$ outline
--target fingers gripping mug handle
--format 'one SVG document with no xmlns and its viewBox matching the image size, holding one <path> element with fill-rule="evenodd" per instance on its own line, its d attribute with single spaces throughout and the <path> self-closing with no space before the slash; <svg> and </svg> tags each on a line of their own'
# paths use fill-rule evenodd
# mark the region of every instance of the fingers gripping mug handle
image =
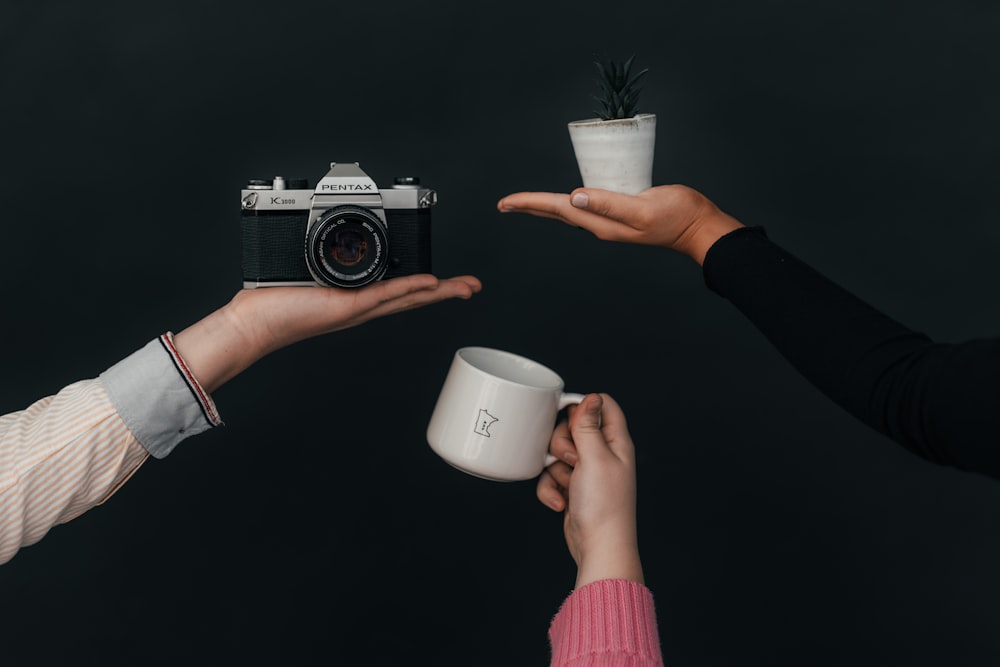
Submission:
<svg viewBox="0 0 1000 667">
<path fill-rule="evenodd" d="M 585 397 L 585 394 L 569 393 L 562 393 L 558 403 L 558 410 L 562 410 L 568 406 L 581 403 Z M 544 467 L 546 468 L 557 461 L 559 460 L 551 454 L 547 452 Z"/>
<path fill-rule="evenodd" d="M 568 406 L 581 403 L 585 397 L 585 394 L 569 393 L 563 393 L 560 397 L 558 408 L 560 411 Z"/>
</svg>

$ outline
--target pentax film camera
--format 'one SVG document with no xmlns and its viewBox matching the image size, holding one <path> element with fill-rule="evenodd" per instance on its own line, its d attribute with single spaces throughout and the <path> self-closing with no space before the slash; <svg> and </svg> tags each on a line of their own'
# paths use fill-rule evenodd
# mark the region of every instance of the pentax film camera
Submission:
<svg viewBox="0 0 1000 667">
<path fill-rule="evenodd" d="M 305 179 L 250 180 L 241 193 L 242 264 L 245 288 L 311 285 L 339 287 L 359 287 L 377 280 L 431 271 L 431 207 L 438 201 L 436 192 L 421 186 L 417 177 L 397 177 L 392 188 L 380 189 L 357 163 L 332 163 L 328 172 L 312 190 Z"/>
</svg>

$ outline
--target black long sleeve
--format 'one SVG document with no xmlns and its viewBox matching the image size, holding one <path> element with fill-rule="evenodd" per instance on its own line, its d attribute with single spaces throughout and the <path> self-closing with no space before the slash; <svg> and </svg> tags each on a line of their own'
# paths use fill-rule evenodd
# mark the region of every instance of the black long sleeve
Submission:
<svg viewBox="0 0 1000 667">
<path fill-rule="evenodd" d="M 929 337 L 901 325 L 837 285 L 769 240 L 761 228 L 741 228 L 721 238 L 710 248 L 702 267 L 708 287 L 734 304 L 809 381 L 847 411 L 910 450 L 934 462 L 1000 478 L 1000 337 L 953 344 L 935 343 Z"/>
</svg>

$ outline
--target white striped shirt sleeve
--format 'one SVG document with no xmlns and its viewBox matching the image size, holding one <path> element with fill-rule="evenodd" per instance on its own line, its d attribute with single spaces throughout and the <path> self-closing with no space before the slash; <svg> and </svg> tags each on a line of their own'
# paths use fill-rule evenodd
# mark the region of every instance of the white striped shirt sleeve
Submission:
<svg viewBox="0 0 1000 667">
<path fill-rule="evenodd" d="M 214 406 L 174 349 L 169 332 L 109 369 L 98 378 L 76 382 L 18 412 L 0 416 L 0 565 L 10 560 L 20 548 L 40 541 L 53 526 L 70 521 L 112 496 L 150 455 L 162 458 L 185 438 L 222 423 Z"/>
</svg>

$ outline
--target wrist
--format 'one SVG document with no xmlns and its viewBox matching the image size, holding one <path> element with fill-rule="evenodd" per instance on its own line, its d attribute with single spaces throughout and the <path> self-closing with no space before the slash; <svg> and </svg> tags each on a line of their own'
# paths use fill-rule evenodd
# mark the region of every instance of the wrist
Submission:
<svg viewBox="0 0 1000 667">
<path fill-rule="evenodd" d="M 257 361 L 264 354 L 259 338 L 255 335 L 238 302 L 238 298 L 234 298 L 231 302 L 185 329 L 174 337 L 175 347 L 206 392 L 210 393 Z"/>
<path fill-rule="evenodd" d="M 278 340 L 264 318 L 260 317 L 261 309 L 252 290 L 241 290 L 222 308 L 217 313 L 224 321 L 224 325 L 230 338 L 239 344 L 252 363 L 284 346 Z"/>
<path fill-rule="evenodd" d="M 696 218 L 685 235 L 683 246 L 678 249 L 701 266 L 709 249 L 723 236 L 744 226 L 741 222 L 723 212 L 709 202 L 707 202 L 706 210 Z"/>
<path fill-rule="evenodd" d="M 575 588 L 579 588 L 593 582 L 608 579 L 622 579 L 644 584 L 644 577 L 636 541 L 631 538 L 625 538 L 604 540 L 585 551 L 579 559 Z"/>
</svg>

